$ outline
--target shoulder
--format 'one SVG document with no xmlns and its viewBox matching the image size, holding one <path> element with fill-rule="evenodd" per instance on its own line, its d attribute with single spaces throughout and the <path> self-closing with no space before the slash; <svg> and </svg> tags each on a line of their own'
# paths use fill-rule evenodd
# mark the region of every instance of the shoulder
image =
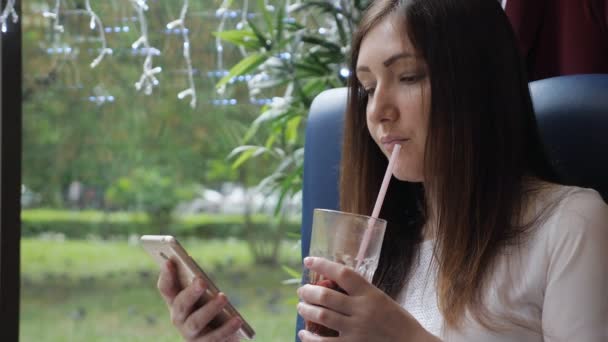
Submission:
<svg viewBox="0 0 608 342">
<path fill-rule="evenodd" d="M 603 200 L 600 194 L 596 191 L 592 189 L 569 186 L 556 186 L 556 188 L 551 196 L 555 206 L 550 215 L 552 221 L 547 230 L 546 234 L 546 238 L 568 235 L 593 235 L 598 234 L 602 236 L 608 236 L 608 206 Z"/>
<path fill-rule="evenodd" d="M 608 310 L 608 298 L 605 294 L 608 283 L 608 270 L 605 265 L 608 258 L 608 206 L 595 190 L 572 187 L 561 187 L 556 194 L 558 199 L 557 206 L 552 210 L 551 217 L 539 231 L 539 245 L 534 246 L 544 267 L 544 272 L 540 272 L 543 282 L 540 287 L 542 296 L 542 322 L 543 332 L 560 340 L 569 341 L 577 340 L 598 341 L 599 336 L 606 336 L 606 322 Z"/>
<path fill-rule="evenodd" d="M 591 189 L 569 186 L 553 185 L 551 189 L 542 193 L 539 199 L 548 210 L 547 216 L 542 219 L 537 232 L 537 247 L 542 248 L 542 252 L 548 259 L 550 265 L 566 263 L 571 264 L 577 259 L 586 259 L 586 257 L 596 257 L 604 259 L 608 256 L 608 206 L 597 191 Z"/>
</svg>

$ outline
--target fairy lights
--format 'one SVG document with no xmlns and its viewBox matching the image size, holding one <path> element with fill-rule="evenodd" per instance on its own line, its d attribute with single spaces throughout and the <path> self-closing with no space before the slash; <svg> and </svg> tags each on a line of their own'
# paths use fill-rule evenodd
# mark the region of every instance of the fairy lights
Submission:
<svg viewBox="0 0 608 342">
<path fill-rule="evenodd" d="M 0 16 L 0 21 L 1 31 L 4 33 L 8 32 L 7 31 L 7 23 L 9 15 L 10 15 L 13 23 L 17 23 L 19 19 L 19 18 L 15 9 L 15 0 L 8 0 Z"/>
<path fill-rule="evenodd" d="M 188 11 L 188 0 L 184 0 L 179 19 L 172 21 L 165 26 L 169 30 L 179 29 L 181 32 L 183 40 L 183 56 L 185 60 L 187 69 L 189 88 L 179 92 L 177 96 L 180 100 L 189 96 L 191 97 L 190 106 L 195 109 L 197 103 L 196 90 L 194 82 L 192 62 L 190 50 L 189 30 L 185 27 L 185 18 Z"/>
<path fill-rule="evenodd" d="M 160 51 L 149 44 L 147 21 L 144 12 L 148 10 L 149 8 L 145 0 L 130 0 L 135 10 L 136 10 L 140 25 L 141 36 L 130 46 L 134 49 L 138 49 L 142 45 L 146 52 L 146 57 L 143 64 L 143 71 L 141 77 L 135 84 L 135 88 L 139 91 L 143 89 L 145 95 L 152 95 L 153 87 L 158 86 L 159 82 L 155 75 L 161 72 L 162 68 L 158 66 L 153 67 L 153 55 L 160 55 Z"/>
<path fill-rule="evenodd" d="M 110 55 L 113 53 L 112 49 L 107 47 L 107 42 L 105 37 L 105 33 L 102 21 L 96 13 L 92 9 L 90 4 L 90 0 L 85 0 L 85 8 L 87 12 L 90 17 L 90 22 L 89 26 L 91 30 L 95 30 L 97 28 L 102 45 L 100 53 L 93 61 L 90 65 L 91 68 L 94 68 L 101 62 L 105 55 Z"/>
<path fill-rule="evenodd" d="M 133 14 L 123 18 L 113 25 L 107 25 L 107 19 L 102 21 L 101 9 L 90 0 L 83 0 L 81 8 L 66 8 L 68 2 L 60 0 L 53 0 L 51 6 L 41 9 L 42 15 L 51 21 L 49 27 L 59 34 L 51 35 L 54 43 L 44 49 L 47 54 L 64 61 L 84 52 L 93 59 L 89 66 L 96 69 L 107 56 L 143 58 L 141 75 L 134 83 L 136 90 L 150 96 L 160 83 L 158 76 L 163 70 L 154 57 L 161 56 L 161 51 L 151 44 L 151 35 L 156 31 L 148 19 L 149 13 L 153 8 L 149 0 L 125 0 L 134 10 Z M 201 16 L 215 19 L 219 24 L 216 31 L 221 32 L 228 29 L 245 30 L 249 19 L 257 17 L 259 14 L 249 12 L 250 0 L 241 0 L 238 10 L 233 8 L 234 4 L 233 0 L 222 0 L 220 7 L 214 11 L 193 11 L 194 5 L 191 0 L 182 0 L 179 16 L 174 20 L 170 21 L 159 31 L 169 36 L 180 36 L 182 43 L 182 55 L 185 67 L 180 70 L 178 74 L 186 76 L 187 88 L 177 92 L 178 99 L 183 100 L 188 98 L 190 107 L 195 108 L 200 100 L 195 84 L 195 79 L 200 76 L 218 79 L 228 74 L 224 51 L 223 41 L 217 36 L 215 40 L 216 66 L 211 70 L 200 71 L 193 66 L 193 54 L 190 36 L 193 31 L 186 26 L 188 18 Z M 272 99 L 261 98 L 263 85 L 271 78 L 272 64 L 291 60 L 294 51 L 293 46 L 269 59 L 265 66 L 252 73 L 234 77 L 227 83 L 226 88 L 242 82 L 249 90 L 248 99 L 238 99 L 225 95 L 225 88 L 217 91 L 217 97 L 204 102 L 215 106 L 256 105 L 267 105 L 272 103 Z M 87 25 L 94 33 L 92 37 L 79 35 L 75 37 L 67 36 L 68 27 L 72 22 L 65 19 L 71 15 L 85 16 Z M 141 36 L 131 43 L 124 46 L 108 46 L 115 40 L 107 40 L 110 35 L 133 32 L 135 26 Z M 16 0 L 8 0 L 0 17 L 2 30 L 6 32 L 6 25 L 18 19 L 14 6 Z M 85 97 L 88 101 L 100 104 L 115 102 L 115 97 L 105 93 Z M 292 20 L 289 9 L 296 5 L 300 4 L 300 0 L 287 0 L 285 22 Z M 272 12 L 278 10 L 265 0 L 261 3 L 265 10 Z M 82 48 L 79 44 L 85 42 L 93 42 L 99 46 Z M 238 50 L 244 59 L 249 54 L 244 47 L 239 46 Z M 60 42 L 73 37 L 75 46 Z M 341 0 L 330 0 L 335 3 Z"/>
<path fill-rule="evenodd" d="M 53 29 L 59 33 L 63 33 L 64 32 L 64 28 L 60 23 L 59 17 L 59 13 L 61 6 L 61 0 L 56 0 L 55 5 L 55 6 L 52 12 L 50 11 L 46 11 L 43 13 L 43 17 L 51 19 L 53 22 Z"/>
</svg>

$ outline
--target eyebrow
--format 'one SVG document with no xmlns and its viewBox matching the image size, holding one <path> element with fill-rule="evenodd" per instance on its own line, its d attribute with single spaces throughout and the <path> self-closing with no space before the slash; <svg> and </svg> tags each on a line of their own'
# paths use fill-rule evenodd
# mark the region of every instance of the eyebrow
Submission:
<svg viewBox="0 0 608 342">
<path fill-rule="evenodd" d="M 407 52 L 400 52 L 402 53 L 398 53 L 391 56 L 383 62 L 384 67 L 388 67 L 392 64 L 399 59 L 404 58 L 415 58 L 415 55 L 412 54 Z M 371 72 L 370 68 L 366 66 L 360 66 L 355 70 L 358 72 Z"/>
</svg>

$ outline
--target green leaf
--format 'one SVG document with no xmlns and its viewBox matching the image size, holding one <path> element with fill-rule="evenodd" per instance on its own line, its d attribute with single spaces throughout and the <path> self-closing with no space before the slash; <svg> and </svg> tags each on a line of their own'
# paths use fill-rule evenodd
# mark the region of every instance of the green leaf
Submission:
<svg viewBox="0 0 608 342">
<path fill-rule="evenodd" d="M 258 131 L 260 125 L 258 124 L 252 123 L 254 124 L 251 124 L 244 137 L 242 141 L 243 143 L 247 143 L 248 142 L 255 136 Z"/>
<path fill-rule="evenodd" d="M 273 108 L 269 108 L 269 109 L 263 112 L 262 113 L 258 118 L 257 117 L 253 123 L 254 124 L 258 124 L 258 125 L 268 121 L 274 121 L 278 120 L 288 114 L 289 114 L 289 108 L 285 108 L 285 110 L 280 110 Z"/>
<path fill-rule="evenodd" d="M 268 138 L 265 144 L 266 149 L 267 148 L 271 148 L 275 141 L 276 141 L 278 137 L 279 136 L 275 134 L 271 134 Z"/>
<path fill-rule="evenodd" d="M 299 167 L 289 173 L 281 182 L 280 187 L 280 194 L 274 213 L 275 216 L 279 214 L 286 196 L 294 193 L 299 190 L 301 182 L 301 177 L 303 169 L 302 167 Z"/>
<path fill-rule="evenodd" d="M 292 118 L 287 122 L 285 133 L 286 139 L 289 144 L 294 144 L 296 143 L 298 138 L 299 128 L 302 118 L 301 116 L 297 116 Z"/>
<path fill-rule="evenodd" d="M 332 72 L 328 64 L 331 64 L 336 63 L 332 60 L 329 60 L 323 61 L 319 52 L 318 50 L 317 52 L 313 53 L 307 55 L 303 60 L 306 64 L 310 64 L 322 67 L 328 72 Z"/>
<path fill-rule="evenodd" d="M 265 2 L 264 0 L 257 0 L 258 9 L 262 14 L 267 27 L 268 32 L 273 32 L 274 30 L 273 26 L 272 17 L 269 11 L 266 7 Z"/>
<path fill-rule="evenodd" d="M 237 169 L 245 162 L 251 158 L 256 151 L 258 149 L 249 149 L 240 154 L 240 155 L 233 163 L 231 167 L 232 167 L 233 170 Z"/>
<path fill-rule="evenodd" d="M 234 149 L 229 155 L 226 159 L 230 159 L 238 155 L 240 156 L 235 160 L 231 166 L 233 170 L 236 169 L 249 159 L 254 158 L 266 153 L 271 154 L 271 155 L 275 153 L 273 150 L 264 146 L 244 145 L 245 146 L 240 146 Z"/>
<path fill-rule="evenodd" d="M 340 19 L 337 13 L 333 15 L 337 26 L 341 44 L 344 46 L 348 44 L 346 32 L 345 32 L 343 24 L 343 19 Z"/>
<path fill-rule="evenodd" d="M 355 8 L 359 11 L 364 11 L 368 6 L 370 1 L 368 0 L 354 0 Z"/>
<path fill-rule="evenodd" d="M 345 56 L 341 51 L 329 50 L 322 50 L 320 51 L 315 51 L 314 53 L 315 57 L 324 60 L 324 65 L 326 64 L 341 63 L 345 61 L 346 60 Z"/>
<path fill-rule="evenodd" d="M 250 72 L 256 68 L 264 62 L 268 58 L 268 54 L 258 53 L 253 53 L 247 57 L 242 60 L 230 69 L 229 74 L 222 78 L 216 85 L 216 90 L 224 86 L 233 78 Z"/>
<path fill-rule="evenodd" d="M 269 78 L 270 79 L 260 81 L 255 83 L 256 87 L 263 89 L 270 88 L 279 87 L 288 84 L 290 81 L 289 76 L 286 72 L 285 75 L 275 75 L 273 72 L 273 77 Z M 273 70 L 277 70 L 278 68 L 273 67 Z"/>
<path fill-rule="evenodd" d="M 323 68 L 313 64 L 299 62 L 295 62 L 294 65 L 296 69 L 296 72 L 301 71 L 299 72 L 304 72 L 304 75 L 309 74 L 316 76 L 322 76 L 328 74 L 328 71 Z"/>
<path fill-rule="evenodd" d="M 302 88 L 305 95 L 309 98 L 313 98 L 321 92 L 329 88 L 328 85 L 328 81 L 329 81 L 328 77 L 318 77 L 307 80 Z"/>
<path fill-rule="evenodd" d="M 228 161 L 237 155 L 249 150 L 254 150 L 259 146 L 251 145 L 242 145 L 244 146 L 239 146 L 233 149 L 230 153 L 226 158 Z"/>
<path fill-rule="evenodd" d="M 302 41 L 310 44 L 324 47 L 332 51 L 336 51 L 340 52 L 341 48 L 338 44 L 328 41 L 317 36 L 311 35 L 303 35 L 302 37 Z"/>
<path fill-rule="evenodd" d="M 248 25 L 256 36 L 257 37 L 260 44 L 262 46 L 268 51 L 272 49 L 272 44 L 268 42 L 269 38 L 265 36 L 257 26 L 248 17 L 247 20 Z"/>
<path fill-rule="evenodd" d="M 287 30 L 293 32 L 301 30 L 306 28 L 305 26 L 299 23 L 295 22 L 289 22 L 287 23 L 286 24 Z"/>
<path fill-rule="evenodd" d="M 301 233 L 289 232 L 287 232 L 286 234 L 286 238 L 287 237 L 291 239 L 297 239 L 297 240 L 301 239 Z"/>
<path fill-rule="evenodd" d="M 285 2 L 281 0 L 276 18 L 276 29 L 275 40 L 279 45 L 282 40 L 284 25 L 283 20 L 285 12 Z"/>
<path fill-rule="evenodd" d="M 258 49 L 262 47 L 262 46 L 256 34 L 251 30 L 227 30 L 229 31 L 213 32 L 213 35 L 225 41 L 233 44 L 239 46 L 241 46 L 252 49 Z"/>
<path fill-rule="evenodd" d="M 292 12 L 296 13 L 311 8 L 317 8 L 321 10 L 322 12 L 331 13 L 341 13 L 342 11 L 334 6 L 330 3 L 327 1 L 306 1 L 297 6 L 293 7 Z"/>
<path fill-rule="evenodd" d="M 290 276 L 294 278 L 301 278 L 302 276 L 301 272 L 297 271 L 294 269 L 288 266 L 284 265 L 282 265 L 282 269 Z"/>
</svg>

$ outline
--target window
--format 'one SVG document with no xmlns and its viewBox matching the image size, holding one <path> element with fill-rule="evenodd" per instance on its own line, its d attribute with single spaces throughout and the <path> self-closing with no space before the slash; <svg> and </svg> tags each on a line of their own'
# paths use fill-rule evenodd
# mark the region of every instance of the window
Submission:
<svg viewBox="0 0 608 342">
<path fill-rule="evenodd" d="M 170 325 L 169 314 L 156 289 L 157 267 L 138 244 L 140 234 L 171 234 L 177 236 L 257 331 L 259 341 L 283 341 L 294 337 L 296 287 L 281 284 L 288 276 L 280 266 L 299 264 L 299 248 L 282 233 L 286 230 L 299 231 L 298 204 L 286 218 L 278 221 L 272 215 L 277 198 L 251 190 L 268 170 L 262 162 L 234 170 L 226 157 L 239 142 L 264 99 L 249 99 L 242 87 L 248 78 L 236 78 L 230 91 L 220 95 L 214 89 L 215 84 L 240 57 L 238 50 L 225 42 L 220 49 L 213 34 L 223 21 L 225 26 L 237 27 L 243 15 L 237 10 L 218 16 L 216 1 L 190 2 L 184 27 L 173 21 L 180 17 L 181 1 L 148 1 L 149 10 L 137 9 L 133 1 L 120 0 L 98 2 L 64 1 L 29 1 L 24 4 L 20 22 L 24 32 L 21 46 L 8 54 L 17 61 L 23 52 L 23 168 L 13 170 L 19 178 L 21 204 L 19 332 L 20 340 L 97 340 L 150 341 L 174 341 L 179 334 Z M 3 209 L 2 248 L 4 267 L 6 225 Z M 5 166 L 11 163 L 3 141 L 3 187 Z M 191 66 L 183 53 L 187 35 Z M 196 90 L 196 106 L 192 107 L 190 90 Z M 3 101 L 3 123 L 8 119 Z M 5 270 L 3 266 L 3 295 Z"/>
</svg>

